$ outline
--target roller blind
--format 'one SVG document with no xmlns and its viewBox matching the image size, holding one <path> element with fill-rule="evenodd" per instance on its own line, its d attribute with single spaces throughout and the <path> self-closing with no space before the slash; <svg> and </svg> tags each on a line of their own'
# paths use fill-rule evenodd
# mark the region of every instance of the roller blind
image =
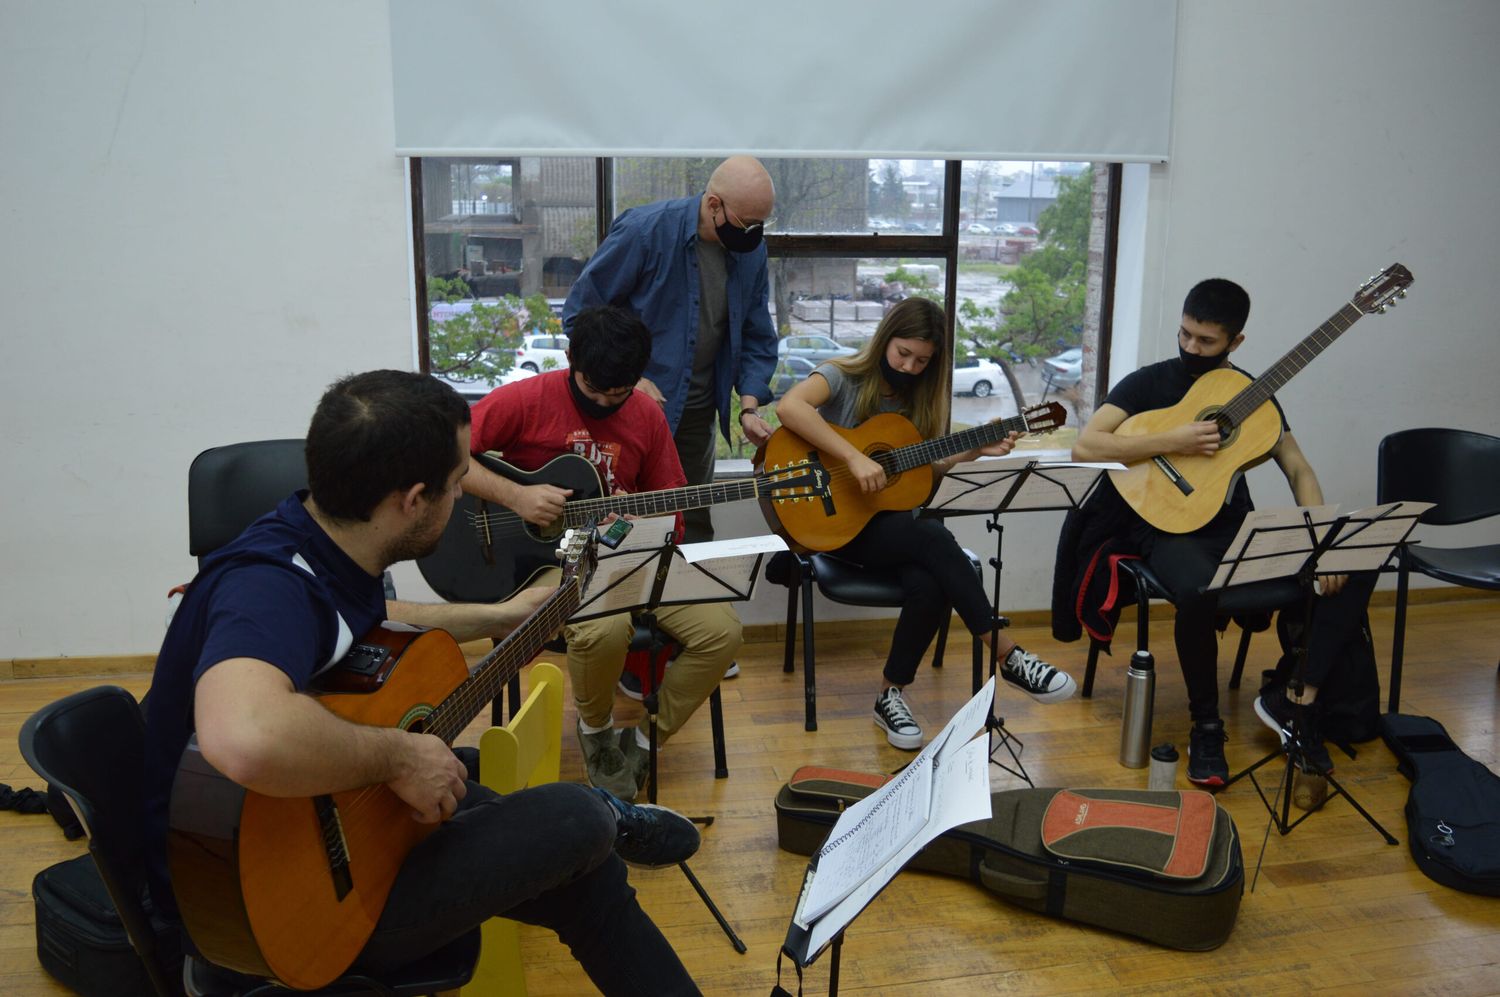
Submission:
<svg viewBox="0 0 1500 997">
<path fill-rule="evenodd" d="M 706 156 L 745 152 L 768 156 L 1165 161 L 1168 157 L 1177 0 L 932 0 L 900 5 L 848 0 L 759 0 L 751 5 L 673 0 L 390 0 L 396 152 L 412 156 L 563 155 Z"/>
</svg>

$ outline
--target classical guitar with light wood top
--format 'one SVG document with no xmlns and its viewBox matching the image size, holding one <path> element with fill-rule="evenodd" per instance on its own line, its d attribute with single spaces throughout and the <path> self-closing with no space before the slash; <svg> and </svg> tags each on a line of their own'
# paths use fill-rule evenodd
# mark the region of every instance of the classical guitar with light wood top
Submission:
<svg viewBox="0 0 1500 997">
<path fill-rule="evenodd" d="M 1269 398 L 1364 314 L 1384 312 L 1414 282 L 1410 271 L 1398 263 L 1390 266 L 1363 284 L 1350 301 L 1255 380 L 1234 369 L 1220 368 L 1201 375 L 1181 401 L 1171 407 L 1138 413 L 1124 420 L 1114 431 L 1117 436 L 1142 436 L 1163 432 L 1192 421 L 1213 421 L 1219 425 L 1221 444 L 1213 455 L 1166 454 L 1139 461 L 1122 470 L 1109 472 L 1116 490 L 1143 519 L 1164 532 L 1187 533 L 1205 526 L 1224 505 L 1237 474 L 1266 460 L 1281 438 L 1281 417 Z"/>
<path fill-rule="evenodd" d="M 1030 407 L 1017 416 L 925 441 L 909 419 L 893 412 L 875 415 L 854 429 L 829 426 L 883 467 L 888 485 L 877 493 L 864 494 L 842 460 L 825 461 L 822 453 L 784 426 L 777 429 L 765 446 L 762 458 L 764 473 L 774 474 L 785 468 L 822 468 L 827 485 L 826 494 L 783 492 L 776 502 L 761 501 L 768 524 L 792 543 L 812 552 L 834 550 L 850 542 L 878 511 L 915 509 L 930 497 L 935 483 L 931 463 L 1004 439 L 1010 432 L 1037 433 L 1056 429 L 1066 422 L 1066 412 L 1061 404 L 1054 402 Z"/>
<path fill-rule="evenodd" d="M 368 942 L 407 854 L 439 826 L 414 821 L 411 808 L 384 784 L 309 798 L 263 796 L 231 782 L 204 760 L 194 737 L 180 760 L 169 805 L 168 859 L 175 897 L 188 935 L 209 962 L 242 972 L 277 979 L 297 989 L 321 988 L 344 973 Z M 365 635 L 342 660 L 316 679 L 312 691 L 322 706 L 350 722 L 432 733 L 450 744 L 578 608 L 595 563 L 593 530 L 576 533 L 565 547 L 561 587 L 470 672 L 461 649 L 446 631 L 384 624 Z"/>
</svg>

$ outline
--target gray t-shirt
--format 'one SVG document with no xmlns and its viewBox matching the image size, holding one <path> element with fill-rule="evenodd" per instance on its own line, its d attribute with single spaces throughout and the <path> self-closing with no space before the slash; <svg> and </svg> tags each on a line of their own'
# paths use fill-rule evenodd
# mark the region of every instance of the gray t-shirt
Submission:
<svg viewBox="0 0 1500 997">
<path fill-rule="evenodd" d="M 831 362 L 826 362 L 816 367 L 814 373 L 822 376 L 828 383 L 830 392 L 828 400 L 819 408 L 819 413 L 828 423 L 845 428 L 857 427 L 856 410 L 858 390 L 839 366 Z M 901 412 L 901 406 L 898 400 L 893 398 L 881 398 L 879 412 Z"/>
<path fill-rule="evenodd" d="M 686 409 L 716 408 L 718 401 L 714 393 L 714 374 L 718 353 L 728 328 L 727 295 L 726 290 L 727 272 L 723 246 L 700 239 L 696 241 L 700 280 L 698 333 L 693 356 L 693 371 L 685 405 Z"/>
</svg>

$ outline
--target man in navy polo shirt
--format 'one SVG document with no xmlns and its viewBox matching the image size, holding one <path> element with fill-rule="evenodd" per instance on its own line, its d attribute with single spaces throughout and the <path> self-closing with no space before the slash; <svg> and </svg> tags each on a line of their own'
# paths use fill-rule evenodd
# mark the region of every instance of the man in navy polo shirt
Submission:
<svg viewBox="0 0 1500 997">
<path fill-rule="evenodd" d="M 688 821 L 662 808 L 637 807 L 577 784 L 553 784 L 501 796 L 476 783 L 467 765 L 437 736 L 346 722 L 305 694 L 321 669 L 339 660 L 354 640 L 387 618 L 449 630 L 458 641 L 504 634 L 527 618 L 549 593 L 532 590 L 495 605 L 430 605 L 385 601 L 381 579 L 386 566 L 430 553 L 444 529 L 469 462 L 469 408 L 452 389 L 425 374 L 378 370 L 341 379 L 323 395 L 307 432 L 308 491 L 295 494 L 205 561 L 172 622 L 157 661 L 146 721 L 146 829 L 153 900 L 168 917 L 176 911 L 165 857 L 168 802 L 178 758 L 195 731 L 203 758 L 231 780 L 266 796 L 310 797 L 383 783 L 410 807 L 415 820 L 443 824 L 409 854 L 356 968 L 376 974 L 415 961 L 497 914 L 555 929 L 602 993 L 698 993 L 671 947 L 636 902 L 623 861 L 651 866 L 673 864 L 694 854 L 699 835 Z"/>
</svg>

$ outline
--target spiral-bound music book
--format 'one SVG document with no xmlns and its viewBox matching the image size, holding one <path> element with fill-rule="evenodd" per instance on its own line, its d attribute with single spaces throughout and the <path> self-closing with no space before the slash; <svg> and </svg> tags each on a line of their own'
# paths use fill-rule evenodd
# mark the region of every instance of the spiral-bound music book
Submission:
<svg viewBox="0 0 1500 997">
<path fill-rule="evenodd" d="M 983 729 L 994 698 L 994 676 L 948 723 L 897 777 L 841 814 L 828 839 L 811 860 L 785 946 L 804 966 L 877 895 L 918 850 L 950 827 L 990 817 L 987 739 L 972 736 Z"/>
</svg>

